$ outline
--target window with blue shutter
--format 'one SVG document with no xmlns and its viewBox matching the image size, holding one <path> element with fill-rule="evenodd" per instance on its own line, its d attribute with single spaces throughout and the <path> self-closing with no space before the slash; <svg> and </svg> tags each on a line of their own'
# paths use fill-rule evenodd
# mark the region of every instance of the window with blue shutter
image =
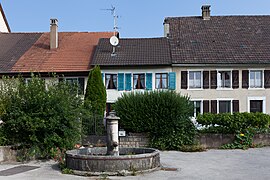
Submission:
<svg viewBox="0 0 270 180">
<path fill-rule="evenodd" d="M 175 90 L 176 88 L 176 73 L 174 72 L 170 72 L 169 75 L 169 89 L 171 90 Z"/>
<path fill-rule="evenodd" d="M 104 73 L 100 73 L 102 74 L 102 81 L 104 85 Z"/>
<path fill-rule="evenodd" d="M 118 91 L 123 91 L 124 89 L 124 73 L 118 73 Z"/>
<path fill-rule="evenodd" d="M 127 73 L 129 74 L 125 74 L 125 90 L 127 91 L 131 91 L 132 86 L 131 85 L 131 73 Z"/>
<path fill-rule="evenodd" d="M 152 73 L 146 73 L 146 90 L 152 90 Z"/>
</svg>

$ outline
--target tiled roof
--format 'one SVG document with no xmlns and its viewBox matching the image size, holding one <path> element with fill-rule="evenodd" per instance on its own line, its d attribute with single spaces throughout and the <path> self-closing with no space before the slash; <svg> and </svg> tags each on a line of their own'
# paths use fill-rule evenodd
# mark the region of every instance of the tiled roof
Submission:
<svg viewBox="0 0 270 180">
<path fill-rule="evenodd" d="M 61 33 L 60 31 L 59 36 L 59 44 L 58 48 L 54 50 L 50 50 L 49 45 L 49 33 L 44 33 L 38 40 L 18 61 L 12 69 L 12 71 L 27 72 L 31 71 L 38 72 L 50 72 L 83 71 L 87 71 L 90 69 L 90 65 L 94 50 L 98 42 L 99 38 L 110 37 L 114 34 L 113 33 L 105 32 L 104 33 L 100 32 L 65 32 Z"/>
<path fill-rule="evenodd" d="M 96 50 L 92 63 L 92 65 L 111 66 L 128 66 L 151 65 L 171 65 L 171 60 L 169 43 L 167 38 L 147 38 L 125 39 L 119 39 L 119 43 L 115 51 L 115 55 L 112 55 L 113 48 L 108 39 L 100 39 L 99 43 Z"/>
<path fill-rule="evenodd" d="M 14 65 L 23 54 L 38 40 L 41 35 L 41 33 L 0 33 L 0 72 L 11 72 Z"/>
<path fill-rule="evenodd" d="M 114 34 L 111 32 L 59 32 L 59 44 L 58 49 L 50 50 L 49 43 L 49 33 L 0 33 L 0 72 L 4 73 L 23 72 L 70 72 L 87 71 L 90 69 L 90 65 L 94 50 L 98 42 L 99 38 L 107 38 L 112 36 Z"/>
<path fill-rule="evenodd" d="M 169 24 L 170 29 L 169 36 L 173 63 L 184 64 L 225 64 L 229 63 L 246 64 L 270 64 L 270 16 L 212 16 L 210 20 L 204 20 L 200 17 L 184 17 L 166 18 L 165 22 Z"/>
</svg>

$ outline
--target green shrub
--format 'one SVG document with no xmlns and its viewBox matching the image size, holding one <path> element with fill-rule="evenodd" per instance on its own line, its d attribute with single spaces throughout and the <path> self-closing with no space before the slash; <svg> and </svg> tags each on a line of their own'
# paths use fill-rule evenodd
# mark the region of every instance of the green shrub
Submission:
<svg viewBox="0 0 270 180">
<path fill-rule="evenodd" d="M 114 107 L 117 113 L 120 118 L 120 126 L 127 131 L 132 132 L 149 132 L 151 140 L 151 146 L 161 149 L 173 149 L 178 150 L 183 145 L 189 145 L 194 143 L 195 128 L 189 117 L 189 116 L 193 111 L 193 104 L 189 101 L 188 97 L 183 96 L 173 91 L 147 91 L 143 93 L 131 93 L 123 94 L 123 96 L 117 100 Z"/>
<path fill-rule="evenodd" d="M 255 128 L 258 130 L 269 128 L 270 117 L 269 115 L 257 112 L 258 113 L 249 113 L 246 112 L 242 113 L 238 113 L 228 114 L 230 113 L 212 114 L 208 113 L 201 115 L 200 114 L 197 118 L 198 125 L 199 124 L 206 127 L 203 131 L 203 132 L 224 133 L 235 133 L 242 130 L 250 128 Z"/>
<path fill-rule="evenodd" d="M 90 110 L 93 114 L 101 116 L 104 116 L 104 114 L 106 106 L 106 89 L 103 83 L 102 78 L 101 72 L 99 66 L 95 66 L 89 73 L 87 85 L 86 89 L 85 98 L 84 98 L 86 106 L 89 108 L 89 104 L 88 106 L 89 103 L 91 107 Z"/>
<path fill-rule="evenodd" d="M 81 118 L 81 114 L 82 101 L 77 95 L 77 91 L 73 90 L 78 87 L 76 87 L 64 82 L 58 83 L 51 82 L 50 85 L 46 86 L 44 80 L 36 76 L 32 76 L 31 80 L 26 83 L 21 79 L 10 78 L 4 79 L 1 85 L 0 100 L 1 114 L 1 119 L 4 121 L 3 130 L 7 139 L 9 144 L 18 144 L 23 147 L 30 148 L 32 152 L 35 152 L 35 155 L 41 157 L 48 157 L 50 153 L 51 148 L 69 149 L 73 148 L 74 144 L 80 140 Z M 4 92 L 8 90 L 8 94 Z"/>
</svg>

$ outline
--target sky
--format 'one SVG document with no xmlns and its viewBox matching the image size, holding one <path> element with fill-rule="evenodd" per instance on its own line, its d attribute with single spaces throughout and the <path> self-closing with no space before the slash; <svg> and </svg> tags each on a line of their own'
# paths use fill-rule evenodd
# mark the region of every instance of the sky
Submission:
<svg viewBox="0 0 270 180">
<path fill-rule="evenodd" d="M 205 4 L 211 5 L 211 15 L 217 16 L 232 15 L 270 15 L 270 0 L 0 0 L 7 18 L 12 32 L 49 32 L 50 18 L 58 18 L 59 31 L 64 32 L 104 32 L 113 31 L 113 17 L 110 11 L 103 9 L 110 9 L 113 5 L 116 9 L 116 13 L 119 17 L 118 22 L 120 37 L 127 38 L 132 38 L 159 37 L 163 36 L 163 22 L 165 17 L 201 16 L 201 6 Z"/>
</svg>

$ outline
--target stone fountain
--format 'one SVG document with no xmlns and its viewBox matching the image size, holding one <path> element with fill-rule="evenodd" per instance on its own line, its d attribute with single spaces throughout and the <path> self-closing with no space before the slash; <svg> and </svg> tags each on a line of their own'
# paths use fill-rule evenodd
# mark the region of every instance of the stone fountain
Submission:
<svg viewBox="0 0 270 180">
<path fill-rule="evenodd" d="M 71 150 L 66 152 L 66 164 L 67 168 L 72 169 L 74 174 L 87 176 L 104 174 L 109 175 L 130 175 L 135 173 L 139 173 L 148 172 L 155 170 L 160 167 L 160 154 L 158 150 L 150 148 L 119 148 L 118 126 L 118 122 L 120 118 L 116 116 L 115 112 L 111 112 L 106 118 L 107 130 L 107 147 L 98 147 L 77 149 Z"/>
</svg>

